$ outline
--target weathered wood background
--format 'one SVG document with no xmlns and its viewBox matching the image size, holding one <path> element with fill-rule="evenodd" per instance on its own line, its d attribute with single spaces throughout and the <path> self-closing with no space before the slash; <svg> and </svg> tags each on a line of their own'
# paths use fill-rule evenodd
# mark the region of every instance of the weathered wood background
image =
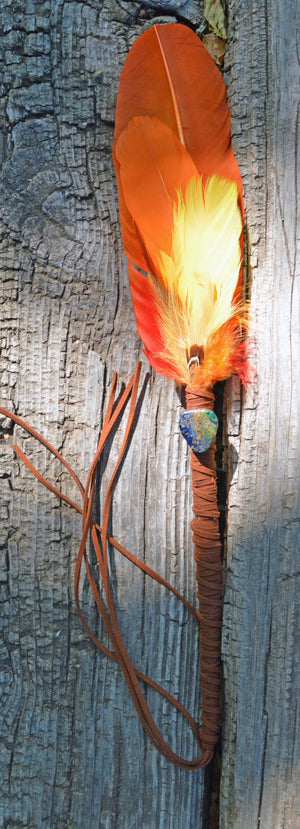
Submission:
<svg viewBox="0 0 300 829">
<path fill-rule="evenodd" d="M 295 829 L 300 825 L 299 654 L 298 638 L 299 622 L 299 268 L 297 277 L 297 210 L 299 119 L 299 69 L 297 0 L 229 0 L 225 72 L 231 110 L 233 143 L 243 176 L 252 270 L 252 309 L 256 379 L 243 397 L 234 381 L 227 388 L 229 493 L 228 538 L 223 648 L 224 666 L 224 718 L 220 813 L 220 829 Z M 119 389 L 128 379 L 140 354 L 121 244 L 111 149 L 118 79 L 129 46 L 147 25 L 176 18 L 196 28 L 203 25 L 203 8 L 197 0 L 164 0 L 140 3 L 120 1 L 4 0 L 0 11 L 1 75 L 1 402 L 25 418 L 59 448 L 85 481 L 100 430 L 114 368 L 119 372 Z M 0 826 L 7 827 L 96 829 L 205 829 L 209 824 L 210 773 L 179 771 L 164 761 L 145 738 L 118 667 L 96 652 L 75 614 L 72 578 L 80 534 L 80 518 L 44 490 L 15 458 L 10 444 L 19 443 L 40 470 L 54 481 L 62 470 L 53 458 L 11 423 L 2 423 L 6 437 L 1 442 L 1 502 L 0 565 L 1 613 Z M 189 525 L 191 510 L 188 457 L 178 433 L 179 400 L 172 383 L 151 374 L 143 357 L 143 401 L 134 435 L 115 493 L 112 520 L 114 536 L 165 576 L 195 604 L 194 564 Z M 197 630 L 177 601 L 114 553 L 111 565 L 120 624 L 134 662 L 180 697 L 196 716 L 199 711 L 198 654 Z M 196 749 L 184 724 L 154 693 L 148 692 L 149 704 L 173 747 L 191 757 Z M 93 630 L 102 633 L 85 580 L 80 587 L 85 611 Z M 103 466 L 104 488 L 122 436 L 122 426 Z M 63 491 L 74 497 L 73 484 L 64 473 L 58 479 Z"/>
</svg>

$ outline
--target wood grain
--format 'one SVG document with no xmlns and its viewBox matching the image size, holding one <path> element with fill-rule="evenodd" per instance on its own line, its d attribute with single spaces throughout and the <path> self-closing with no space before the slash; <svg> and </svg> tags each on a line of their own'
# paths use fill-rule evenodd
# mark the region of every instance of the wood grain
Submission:
<svg viewBox="0 0 300 829">
<path fill-rule="evenodd" d="M 299 75 L 296 0 L 228 1 L 229 41 L 225 58 L 234 147 L 243 176 L 252 270 L 252 311 L 256 378 L 242 399 L 236 380 L 227 385 L 229 498 L 223 652 L 224 665 L 223 762 L 220 817 L 221 829 L 296 829 L 299 823 L 299 589 L 299 262 L 297 229 L 299 116 Z M 119 390 L 128 379 L 142 350 L 136 334 L 120 234 L 111 150 L 118 77 L 130 45 L 147 25 L 177 18 L 202 26 L 202 5 L 194 0 L 139 2 L 108 0 L 96 3 L 21 0 L 16 4 L 4 3 L 0 12 L 2 85 L 0 119 L 1 187 L 1 403 L 16 410 L 59 448 L 85 482 L 103 419 L 114 368 L 119 372 Z M 208 829 L 210 774 L 177 770 L 162 760 L 145 738 L 118 668 L 98 654 L 82 629 L 74 608 L 73 577 L 81 519 L 44 490 L 15 458 L 10 445 L 17 441 L 39 469 L 72 497 L 78 494 L 55 460 L 18 429 L 3 421 L 0 461 L 0 593 L 1 597 L 0 714 L 0 826 L 54 829 Z M 141 409 L 115 494 L 111 522 L 116 537 L 174 584 L 196 605 L 193 553 L 189 523 L 192 516 L 188 457 L 178 432 L 179 399 L 172 383 L 150 373 L 143 357 Z M 177 601 L 113 552 L 111 570 L 120 624 L 132 659 L 200 715 L 198 641 L 196 629 Z M 151 691 L 146 692 L 152 711 L 174 747 L 191 757 L 195 748 L 181 720 Z M 100 511 L 105 488 L 122 436 L 123 424 L 101 466 L 102 483 L 95 509 Z M 103 634 L 84 577 L 80 590 L 85 612 L 93 631 Z"/>
<path fill-rule="evenodd" d="M 14 12 L 8 3 L 2 9 L 3 85 L 1 203 L 2 252 L 1 323 L 2 365 L 1 403 L 24 417 L 63 452 L 84 483 L 94 453 L 114 370 L 119 372 L 118 391 L 128 379 L 142 350 L 136 331 L 119 228 L 117 191 L 111 157 L 114 114 L 119 75 L 130 44 L 154 20 L 156 11 L 136 3 L 51 3 L 22 2 Z M 14 456 L 10 445 L 17 441 L 40 471 L 72 497 L 78 498 L 73 485 L 54 458 L 11 424 L 5 422 L 1 456 L 1 642 L 1 765 L 3 776 L 0 804 L 0 824 L 4 827 L 107 829 L 148 827 L 184 829 L 206 823 L 207 805 L 204 801 L 204 774 L 176 770 L 157 754 L 144 735 L 119 668 L 98 654 L 82 628 L 74 608 L 73 587 L 74 565 L 80 537 L 80 518 L 44 490 Z M 172 383 L 149 374 L 147 360 L 142 356 L 141 408 L 132 441 L 115 492 L 111 522 L 114 535 L 134 553 L 147 561 L 195 603 L 193 551 L 189 523 L 191 519 L 189 461 L 178 430 L 179 399 Z M 116 553 L 111 553 L 111 570 L 116 605 L 123 635 L 134 663 L 176 694 L 198 718 L 200 713 L 198 631 L 180 604 Z M 198 750 L 182 719 L 152 691 L 146 693 L 152 712 L 173 748 L 191 758 Z M 102 463 L 102 484 L 95 509 L 100 512 L 106 485 L 122 438 L 123 423 Z M 106 642 L 84 577 L 81 586 L 83 607 L 91 627 Z M 200 18 L 197 2 L 172 3 L 172 10 L 181 10 L 196 23 Z"/>
<path fill-rule="evenodd" d="M 229 3 L 230 42 L 227 53 L 227 65 L 232 81 L 230 99 L 234 140 L 244 182 L 246 212 L 251 254 L 253 334 L 255 338 L 253 360 L 257 375 L 240 406 L 240 437 L 237 443 L 237 414 L 230 417 L 229 436 L 234 448 L 228 519 L 228 561 L 223 634 L 225 693 L 222 791 L 220 812 L 222 829 L 256 828 L 281 829 L 298 826 L 300 821 L 299 774 L 300 744 L 298 703 L 300 683 L 298 631 L 299 627 L 299 433 L 300 411 L 299 373 L 299 226 L 298 222 L 299 184 L 298 146 L 299 140 L 299 54 L 297 50 L 297 3 L 260 3 Z"/>
</svg>

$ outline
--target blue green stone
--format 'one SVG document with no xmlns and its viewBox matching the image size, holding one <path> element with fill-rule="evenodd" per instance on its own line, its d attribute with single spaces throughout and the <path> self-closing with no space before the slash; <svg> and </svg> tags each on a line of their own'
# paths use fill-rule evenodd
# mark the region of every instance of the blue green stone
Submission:
<svg viewBox="0 0 300 829">
<path fill-rule="evenodd" d="M 182 413 L 179 422 L 179 427 L 182 434 L 193 451 L 200 453 L 207 451 L 213 442 L 217 432 L 218 424 L 218 420 L 216 415 L 212 410 L 206 409 L 197 409 L 193 410 L 187 410 Z"/>
</svg>

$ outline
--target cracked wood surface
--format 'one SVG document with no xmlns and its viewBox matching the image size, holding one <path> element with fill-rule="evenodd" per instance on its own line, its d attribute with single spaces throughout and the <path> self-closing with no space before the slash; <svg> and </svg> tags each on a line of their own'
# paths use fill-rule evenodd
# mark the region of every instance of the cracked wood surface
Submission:
<svg viewBox="0 0 300 829">
<path fill-rule="evenodd" d="M 116 187 L 110 155 L 118 78 L 129 47 L 145 26 L 177 16 L 196 26 L 202 23 L 201 5 L 195 0 L 149 2 L 76 2 L 21 0 L 16 4 L 4 3 L 1 12 L 2 83 L 1 104 L 1 403 L 16 410 L 62 451 L 84 482 L 95 449 L 114 368 L 119 372 L 120 384 L 127 381 L 141 352 L 136 333 L 119 230 Z M 227 397 L 231 481 L 223 645 L 224 669 L 224 720 L 220 826 L 227 829 L 294 829 L 300 821 L 299 778 L 299 653 L 296 646 L 299 623 L 299 455 L 299 282 L 296 277 L 297 134 L 298 126 L 296 1 L 229 2 L 229 41 L 225 60 L 234 146 L 243 176 L 253 275 L 252 308 L 257 379 L 241 401 L 235 380 L 229 385 Z M 41 487 L 14 457 L 10 445 L 16 440 L 39 469 L 74 497 L 73 485 L 46 451 L 15 428 L 1 444 L 0 590 L 1 594 L 1 769 L 0 823 L 3 827 L 107 829 L 207 829 L 209 774 L 175 769 L 158 756 L 143 734 L 119 669 L 96 652 L 76 616 L 73 595 L 73 572 L 80 534 L 80 519 Z M 143 400 L 135 433 L 115 492 L 112 521 L 114 535 L 196 603 L 193 555 L 190 527 L 191 507 L 188 456 L 177 431 L 180 403 L 172 383 L 149 373 L 143 360 Z M 197 631 L 177 601 L 115 554 L 110 561 L 120 625 L 133 660 L 175 694 L 197 715 L 200 703 Z M 181 720 L 152 692 L 148 692 L 151 709 L 174 747 L 190 756 L 195 748 Z M 122 436 L 122 426 L 103 462 L 99 507 Z M 102 633 L 84 578 L 81 587 L 85 612 L 93 630 Z"/>
<path fill-rule="evenodd" d="M 120 73 L 131 42 L 164 11 L 181 10 L 195 24 L 202 19 L 196 1 L 145 5 L 123 2 L 21 2 L 3 5 L 1 13 L 2 76 L 1 285 L 2 404 L 19 412 L 63 453 L 84 483 L 95 450 L 114 370 L 119 372 L 119 388 L 128 381 L 140 354 L 119 227 L 117 190 L 111 155 L 115 104 Z M 177 770 L 158 755 L 144 735 L 119 668 L 95 650 L 76 615 L 73 593 L 73 574 L 80 536 L 80 517 L 47 493 L 13 455 L 10 444 L 17 441 L 40 471 L 75 499 L 79 496 L 56 460 L 17 428 L 1 442 L 1 544 L 0 575 L 1 605 L 1 766 L 0 825 L 4 827 L 103 829 L 154 827 L 181 829 L 206 821 L 205 774 Z M 169 580 L 195 605 L 195 583 L 190 520 L 190 481 L 188 453 L 179 435 L 178 419 L 181 406 L 173 383 L 149 375 L 147 360 L 143 358 L 143 404 L 114 496 L 112 526 L 115 537 Z M 133 662 L 182 700 L 198 719 L 200 709 L 198 631 L 179 602 L 116 553 L 111 554 L 111 571 L 120 626 Z M 190 758 L 199 752 L 181 718 L 150 689 L 146 695 L 155 719 L 175 750 Z M 102 464 L 103 482 L 98 501 L 98 510 L 124 433 L 122 424 Z M 88 623 L 107 645 L 85 579 L 80 592 Z"/>
<path fill-rule="evenodd" d="M 229 421 L 229 437 L 234 449 L 233 477 L 229 497 L 228 538 L 228 565 L 223 626 L 224 688 L 223 768 L 221 785 L 220 824 L 221 829 L 263 829 L 296 829 L 300 824 L 299 774 L 300 770 L 299 696 L 300 686 L 299 647 L 300 600 L 299 595 L 300 548 L 299 447 L 300 397 L 299 373 L 300 333 L 299 278 L 299 227 L 297 210 L 299 202 L 299 42 L 299 7 L 297 2 L 229 3 L 229 29 L 231 36 L 226 56 L 231 78 L 229 99 L 232 115 L 234 140 L 244 184 L 247 221 L 251 250 L 253 331 L 255 336 L 254 355 L 257 378 L 244 397 L 239 425 L 236 384 L 232 384 L 232 405 Z"/>
</svg>

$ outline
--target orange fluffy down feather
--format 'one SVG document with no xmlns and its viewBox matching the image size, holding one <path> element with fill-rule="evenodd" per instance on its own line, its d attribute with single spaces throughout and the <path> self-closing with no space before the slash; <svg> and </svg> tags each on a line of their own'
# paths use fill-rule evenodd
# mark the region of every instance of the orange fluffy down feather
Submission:
<svg viewBox="0 0 300 829">
<path fill-rule="evenodd" d="M 199 364 L 193 375 L 193 385 L 208 387 L 236 372 L 245 383 L 247 379 L 245 333 L 247 326 L 247 305 L 242 299 L 243 209 L 241 176 L 230 143 L 230 118 L 223 78 L 199 39 L 190 29 L 179 24 L 156 25 L 144 33 L 131 48 L 121 75 L 117 103 L 113 155 L 118 184 L 120 216 L 124 248 L 128 259 L 129 278 L 138 330 L 150 363 L 156 370 L 182 384 L 190 383 L 188 362 L 191 355 L 197 352 Z"/>
</svg>

